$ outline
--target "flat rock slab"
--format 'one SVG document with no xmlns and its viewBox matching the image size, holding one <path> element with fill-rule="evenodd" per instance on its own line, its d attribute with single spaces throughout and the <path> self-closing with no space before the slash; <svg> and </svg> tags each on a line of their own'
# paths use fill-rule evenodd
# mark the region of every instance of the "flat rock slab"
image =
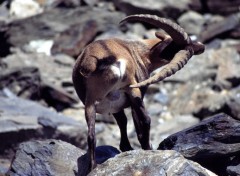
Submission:
<svg viewBox="0 0 240 176">
<path fill-rule="evenodd" d="M 62 176 L 75 176 L 78 171 L 78 167 L 77 162 L 78 158 L 82 156 L 86 152 L 68 143 L 59 140 L 55 140 L 51 140 L 41 141 L 32 141 L 20 144 L 19 148 L 12 163 L 11 167 L 8 173 L 9 176 L 37 175 L 47 175 L 51 176 L 55 175 Z"/>
<path fill-rule="evenodd" d="M 135 150 L 133 151 L 125 152 L 118 155 L 116 157 L 112 158 L 100 165 L 98 165 L 96 169 L 89 173 L 89 176 L 104 175 L 108 175 L 115 176 L 119 175 L 148 176 L 156 175 L 163 176 L 170 175 L 168 176 L 188 175 L 195 176 L 199 175 L 206 176 L 214 176 L 214 174 L 200 166 L 200 165 L 194 162 L 190 161 L 186 159 L 180 154 L 174 151 L 151 151 Z"/>
<path fill-rule="evenodd" d="M 0 97 L 0 141 L 5 141 L 0 143 L 0 156 L 3 155 L 11 158 L 12 154 L 12 150 L 21 142 L 26 141 L 32 139 L 38 139 L 55 138 L 64 140 L 83 147 L 85 146 L 86 137 L 86 127 L 78 122 L 72 119 L 60 114 L 53 110 L 50 110 L 36 103 L 31 101 L 18 98 L 8 98 Z"/>
</svg>

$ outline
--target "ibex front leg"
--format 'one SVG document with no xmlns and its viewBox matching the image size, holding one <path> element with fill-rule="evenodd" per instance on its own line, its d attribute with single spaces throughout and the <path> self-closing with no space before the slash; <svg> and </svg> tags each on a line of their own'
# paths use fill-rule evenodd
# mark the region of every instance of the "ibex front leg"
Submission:
<svg viewBox="0 0 240 176">
<path fill-rule="evenodd" d="M 128 139 L 127 132 L 127 118 L 124 112 L 124 110 L 122 110 L 119 112 L 112 115 L 115 117 L 115 118 L 119 127 L 121 135 L 120 148 L 122 152 L 126 151 L 133 150 L 133 148 L 132 148 Z"/>
<path fill-rule="evenodd" d="M 131 103 L 132 113 L 133 118 L 135 127 L 139 142 L 140 142 L 142 149 L 149 150 L 151 149 L 150 140 L 150 128 L 151 120 L 146 111 L 144 105 L 142 98 L 143 98 L 141 92 L 139 88 L 132 88 L 130 91 L 129 95 Z"/>
</svg>

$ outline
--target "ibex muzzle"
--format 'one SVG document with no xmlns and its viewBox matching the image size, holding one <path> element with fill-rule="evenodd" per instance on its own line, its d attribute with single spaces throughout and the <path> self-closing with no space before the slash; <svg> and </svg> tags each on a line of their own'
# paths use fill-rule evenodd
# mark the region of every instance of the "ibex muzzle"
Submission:
<svg viewBox="0 0 240 176">
<path fill-rule="evenodd" d="M 151 15 L 133 15 L 125 18 L 121 23 L 132 21 L 140 21 L 152 24 L 163 29 L 167 34 L 160 32 L 156 32 L 156 38 L 139 41 L 135 41 L 123 40 L 114 38 L 105 40 L 98 40 L 88 45 L 77 59 L 74 67 L 72 76 L 74 86 L 79 97 L 85 105 L 85 116 L 88 127 L 88 149 L 91 159 L 91 170 L 96 166 L 95 159 L 95 149 L 96 145 L 95 130 L 95 121 L 96 113 L 109 114 L 113 114 L 119 126 L 121 135 L 120 148 L 123 151 L 133 150 L 127 136 L 127 118 L 124 112 L 125 108 L 130 106 L 132 111 L 132 115 L 138 138 L 142 148 L 148 150 L 152 148 L 149 141 L 150 125 L 151 120 L 146 111 L 144 106 L 143 99 L 145 93 L 148 85 L 158 82 L 180 70 L 194 54 L 201 54 L 204 50 L 204 45 L 198 42 L 192 42 L 186 32 L 178 25 L 167 19 Z M 166 67 L 150 78 L 150 73 L 156 69 L 165 65 Z"/>
</svg>

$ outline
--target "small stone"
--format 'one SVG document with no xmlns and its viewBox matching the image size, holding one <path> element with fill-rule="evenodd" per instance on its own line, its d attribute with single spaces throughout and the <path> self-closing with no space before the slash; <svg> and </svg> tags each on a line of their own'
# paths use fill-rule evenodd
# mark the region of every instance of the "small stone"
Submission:
<svg viewBox="0 0 240 176">
<path fill-rule="evenodd" d="M 205 21 L 203 16 L 200 14 L 196 12 L 192 11 L 189 11 L 185 13 L 178 18 L 178 21 L 181 27 L 184 28 L 185 31 L 190 34 L 199 35 L 202 30 L 203 26 Z"/>
<path fill-rule="evenodd" d="M 10 9 L 10 14 L 16 18 L 19 19 L 29 17 L 43 12 L 43 10 L 37 2 L 33 0 L 23 0 L 25 1 L 19 0 L 14 0 L 11 2 Z"/>
</svg>

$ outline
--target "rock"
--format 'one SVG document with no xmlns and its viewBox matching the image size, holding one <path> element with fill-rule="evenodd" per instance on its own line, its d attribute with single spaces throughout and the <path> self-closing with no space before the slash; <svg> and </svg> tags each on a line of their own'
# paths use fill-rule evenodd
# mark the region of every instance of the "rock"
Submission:
<svg viewBox="0 0 240 176">
<path fill-rule="evenodd" d="M 219 87 L 227 89 L 230 89 L 239 85 L 240 85 L 240 71 L 238 68 L 240 64 L 240 56 L 238 52 L 235 49 L 228 47 L 217 50 L 210 56 L 210 59 L 214 60 L 217 65 L 218 65 L 217 76 L 215 80 L 216 83 Z"/>
<path fill-rule="evenodd" d="M 41 97 L 39 95 L 41 84 L 41 79 L 40 74 L 38 68 L 34 67 L 24 67 L 20 68 L 15 68 L 3 69 L 0 73 L 0 80 L 1 86 L 0 84 L 0 89 L 8 88 L 9 89 L 16 95 L 23 98 L 28 99 L 33 99 L 37 100 Z"/>
<path fill-rule="evenodd" d="M 226 103 L 229 111 L 228 110 L 228 114 L 232 114 L 230 115 L 236 119 L 240 120 L 240 108 L 239 110 L 240 104 L 240 88 L 238 85 L 238 87 L 232 90 L 231 93 L 230 97 L 227 101 Z"/>
<path fill-rule="evenodd" d="M 111 29 L 99 35 L 95 38 L 95 40 L 99 40 L 113 38 L 127 39 L 134 40 L 139 40 L 143 38 L 135 34 L 130 32 L 124 33 L 121 31 L 117 29 Z"/>
<path fill-rule="evenodd" d="M 49 139 L 44 141 L 33 141 L 21 143 L 12 162 L 11 167 L 7 174 L 10 176 L 23 175 L 55 175 L 64 176 L 66 175 L 71 176 L 75 176 L 78 172 L 79 169 L 77 163 L 78 158 L 82 156 L 86 152 L 68 143 L 58 140 Z"/>
<path fill-rule="evenodd" d="M 225 32 L 231 31 L 232 30 L 236 28 L 239 24 L 240 17 L 240 13 L 238 11 L 238 13 L 231 15 L 226 18 L 225 19 L 218 22 L 214 24 L 207 25 L 202 31 L 200 34 L 199 39 L 201 42 L 205 42 L 208 41 L 213 38 Z"/>
<path fill-rule="evenodd" d="M 182 156 L 178 153 L 174 151 L 153 151 L 133 150 L 135 151 L 124 152 L 96 167 L 93 171 L 89 173 L 89 176 L 100 175 L 132 175 L 136 176 L 141 175 L 170 175 L 174 176 L 181 175 L 203 175 L 205 176 L 216 175 L 203 168 L 198 164 L 191 161 L 187 160 Z"/>
<path fill-rule="evenodd" d="M 240 83 L 239 78 L 240 75 L 238 67 L 240 64 L 240 60 L 239 55 L 235 49 L 228 47 L 224 48 L 214 49 L 209 49 L 205 51 L 205 53 L 201 55 L 196 58 L 193 57 L 183 69 L 174 75 L 169 78 L 165 79 L 164 83 L 174 83 L 175 87 L 169 88 L 169 97 L 170 101 L 169 106 L 170 111 L 173 112 L 183 114 L 193 114 L 201 119 L 221 112 L 229 113 L 230 107 L 225 103 L 230 100 L 232 95 L 231 90 L 236 87 L 238 87 Z M 237 116 L 230 113 L 230 115 L 235 117 Z"/>
<path fill-rule="evenodd" d="M 14 0 L 11 2 L 10 9 L 10 15 L 11 15 L 17 19 L 25 18 L 28 17 L 33 16 L 39 14 L 43 12 L 43 10 L 37 2 L 33 0 L 25 0 L 24 2 L 20 0 Z"/>
<path fill-rule="evenodd" d="M 206 168 L 213 171 L 218 174 L 223 175 L 226 173 L 226 167 L 230 164 L 225 162 L 230 159 L 240 155 L 240 130 L 240 121 L 236 120 L 225 114 L 218 114 L 201 122 L 198 124 L 185 130 L 181 131 L 170 136 L 160 143 L 158 149 L 161 150 L 175 150 L 181 153 L 185 157 L 199 163 Z"/>
<path fill-rule="evenodd" d="M 240 173 L 240 164 L 239 164 L 235 166 L 231 166 L 227 167 L 227 173 L 232 176 L 238 176 Z"/>
<path fill-rule="evenodd" d="M 111 12 L 102 10 L 102 8 L 86 7 L 80 7 L 76 8 L 58 8 L 50 9 L 39 15 L 24 19 L 15 21 L 9 24 L 6 33 L 9 37 L 8 38 L 8 42 L 14 46 L 21 48 L 25 45 L 32 41 L 41 40 L 52 40 L 56 39 L 59 34 L 65 31 L 70 32 L 73 25 L 84 26 L 86 28 L 88 21 L 95 21 L 97 25 L 95 30 L 95 25 L 91 25 L 87 26 L 92 28 L 89 33 L 91 34 L 91 30 L 95 31 L 99 33 L 103 32 L 111 28 L 118 28 L 118 22 L 122 19 L 124 15 L 120 12 Z M 65 35 L 67 34 L 65 33 L 64 37 L 70 36 L 66 41 L 71 41 L 73 45 L 77 41 L 74 37 L 76 36 Z M 70 33 L 74 35 L 76 33 Z M 77 50 L 81 50 L 79 47 Z M 75 27 L 75 32 L 77 31 Z M 82 35 L 78 34 L 80 37 Z M 87 38 L 91 38 L 90 36 Z M 70 40 L 73 39 L 73 41 Z"/>
<path fill-rule="evenodd" d="M 189 11 L 185 13 L 178 18 L 179 25 L 189 34 L 197 35 L 198 36 L 202 30 L 203 26 L 205 21 L 203 16 L 200 14 L 196 12 L 192 11 Z"/>
<path fill-rule="evenodd" d="M 8 3 L 9 2 L 5 1 L 1 3 L 0 4 L 0 24 L 1 22 L 5 22 L 9 21 L 8 17 L 9 15 L 7 7 Z"/>
<path fill-rule="evenodd" d="M 7 174 L 10 176 L 17 175 L 66 175 L 70 176 L 73 175 L 86 176 L 89 171 L 89 166 L 90 162 L 88 153 L 83 150 L 76 147 L 70 144 L 60 140 L 49 139 L 44 141 L 37 140 L 25 142 L 21 143 L 18 148 L 15 155 L 10 168 Z M 96 160 L 97 164 L 101 164 L 110 158 L 111 158 L 120 153 L 117 149 L 111 146 L 100 146 L 96 148 Z"/>
<path fill-rule="evenodd" d="M 23 47 L 24 51 L 30 52 L 32 53 L 36 52 L 34 53 L 43 53 L 49 56 L 51 55 L 51 49 L 53 45 L 53 40 L 33 40 L 31 41 Z"/>
<path fill-rule="evenodd" d="M 240 163 L 239 165 L 240 161 L 240 155 L 239 157 L 235 157 L 232 161 L 231 159 L 231 165 L 227 167 L 227 174 L 233 176 L 235 176 L 240 175 Z"/>
<path fill-rule="evenodd" d="M 1 57 L 6 57 L 9 53 L 10 55 L 10 49 L 11 45 L 8 41 L 8 37 L 7 32 L 8 28 L 6 23 L 5 22 L 1 22 L 0 20 L 0 41 L 1 39 L 0 46 L 1 50 L 0 51 L 0 63 L 1 61 Z"/>
<path fill-rule="evenodd" d="M 11 162 L 9 160 L 5 159 L 0 159 L 0 174 L 1 176 L 5 176 L 5 175 L 9 169 L 11 164 Z"/>
<path fill-rule="evenodd" d="M 185 109 L 185 113 L 190 112 L 188 113 L 192 112 L 194 116 L 198 117 L 198 118 L 202 119 L 215 114 L 217 113 L 224 112 L 226 108 L 226 102 L 229 98 L 230 97 L 230 93 L 226 91 L 222 90 L 224 91 L 217 92 L 211 89 L 207 88 L 200 88 L 196 90 L 191 94 L 191 98 L 187 104 L 185 104 L 186 108 Z"/>
<path fill-rule="evenodd" d="M 205 5 L 207 9 L 210 13 L 215 13 L 219 14 L 228 15 L 236 12 L 240 12 L 239 11 L 240 0 L 231 0 L 233 1 L 225 0 L 220 1 L 222 2 L 213 0 L 210 0 L 206 1 L 201 1 L 207 5 Z"/>
<path fill-rule="evenodd" d="M 96 162 L 97 164 L 101 164 L 108 160 L 109 158 L 113 158 L 114 157 L 121 152 L 117 149 L 111 146 L 98 146 L 95 151 L 96 153 Z M 78 165 L 79 171 L 77 175 L 80 176 L 86 176 L 90 171 L 90 159 L 89 153 L 86 153 L 78 159 Z"/>
<path fill-rule="evenodd" d="M 69 55 L 73 57 L 77 57 L 85 46 L 91 42 L 95 37 L 97 33 L 97 22 L 95 21 L 90 20 L 83 24 L 75 24 L 69 27 L 69 28 L 62 32 L 56 37 L 54 41 L 54 45 L 52 46 L 51 53 L 53 54 L 60 53 L 64 53 Z"/>
<path fill-rule="evenodd" d="M 37 1 L 40 5 L 40 6 L 44 7 L 44 9 L 48 10 L 54 8 L 74 8 L 78 7 L 82 5 L 82 2 L 79 0 L 34 0 Z"/>
<path fill-rule="evenodd" d="M 48 105 L 56 108 L 56 110 L 61 110 L 72 105 L 73 104 L 78 102 L 78 99 L 66 91 L 68 91 L 67 86 L 64 86 L 63 83 L 66 85 L 68 83 L 72 85 L 71 75 L 72 73 L 72 68 L 74 63 L 74 59 L 66 55 L 46 56 L 45 54 L 31 53 L 24 53 L 18 50 L 16 53 L 9 56 L 3 59 L 3 63 L 7 65 L 2 74 L 0 74 L 0 80 L 2 84 L 0 88 L 6 87 L 14 93 L 19 96 L 23 98 L 35 100 L 44 100 Z"/>
<path fill-rule="evenodd" d="M 83 0 L 83 2 L 89 6 L 92 6 L 96 5 L 101 1 L 99 0 Z"/>
<path fill-rule="evenodd" d="M 173 0 L 165 1 L 158 1 L 152 0 L 147 3 L 143 0 L 137 0 L 139 1 L 133 0 L 115 0 L 113 1 L 115 5 L 115 6 L 128 15 L 135 14 L 154 14 L 158 16 L 168 17 L 173 18 L 175 19 L 179 17 L 180 14 L 189 9 L 189 4 L 191 4 L 191 0 L 183 0 L 177 1 L 177 2 Z"/>
<path fill-rule="evenodd" d="M 69 8 L 74 8 L 78 7 L 82 4 L 81 1 L 77 0 L 57 0 L 57 1 L 55 0 L 53 4 L 52 3 L 52 7 L 54 4 L 54 7 Z"/>
<path fill-rule="evenodd" d="M 42 83 L 40 90 L 40 96 L 48 105 L 49 106 L 54 107 L 57 111 L 61 111 L 66 108 L 69 107 L 71 107 L 73 104 L 78 103 L 79 100 L 74 96 L 65 91 L 64 89 L 47 83 Z"/>
<path fill-rule="evenodd" d="M 177 72 L 177 74 L 175 74 L 165 79 L 164 81 L 168 82 L 168 81 L 172 82 L 181 83 L 186 83 L 190 81 L 190 82 L 199 83 L 204 82 L 215 77 L 216 77 L 217 68 L 217 64 L 211 59 L 210 58 L 216 51 L 212 49 L 208 49 L 202 54 L 197 56 L 193 56 L 190 60 L 184 67 L 184 68 Z"/>
<path fill-rule="evenodd" d="M 39 139 L 54 138 L 63 140 L 84 148 L 86 145 L 86 132 L 87 130 L 85 126 L 74 120 L 60 114 L 53 110 L 50 110 L 37 104 L 37 103 L 15 97 L 16 98 L 8 98 L 0 97 L 0 140 L 5 142 L 0 143 L 0 155 L 4 158 L 12 158 L 12 152 L 18 144 L 24 141 L 35 139 Z"/>
<path fill-rule="evenodd" d="M 170 135 L 182 130 L 190 127 L 199 123 L 199 119 L 196 118 L 191 115 L 174 115 L 169 112 L 162 112 L 161 114 L 156 117 L 152 116 L 150 116 L 154 118 L 152 118 L 151 133 L 151 142 L 153 149 L 156 149 L 158 146 L 160 141 L 162 141 Z"/>
<path fill-rule="evenodd" d="M 71 63 L 69 56 L 65 55 L 53 56 L 48 56 L 44 54 L 40 53 L 25 53 L 19 50 L 17 50 L 12 54 L 3 59 L 3 61 L 8 67 L 7 69 L 26 67 L 35 67 L 39 69 L 41 78 L 43 82 L 45 82 L 53 84 L 61 87 L 62 82 L 66 81 L 71 82 L 71 78 L 70 77 L 72 73 L 72 68 L 74 64 L 75 60 L 71 58 Z M 68 60 L 68 64 L 61 63 L 57 57 L 61 57 L 61 60 Z M 55 62 L 55 58 L 57 58 L 56 60 Z"/>
</svg>

